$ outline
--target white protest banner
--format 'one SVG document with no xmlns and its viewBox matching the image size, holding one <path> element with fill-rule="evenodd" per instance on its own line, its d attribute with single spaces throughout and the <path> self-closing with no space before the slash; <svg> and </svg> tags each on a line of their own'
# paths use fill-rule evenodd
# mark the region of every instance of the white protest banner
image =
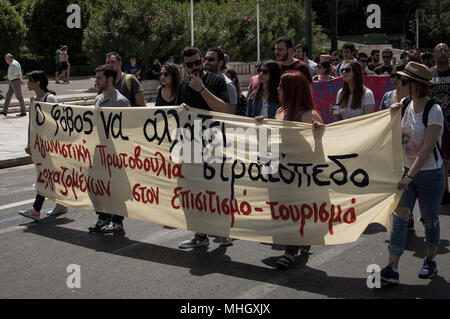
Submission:
<svg viewBox="0 0 450 319">
<path fill-rule="evenodd" d="M 391 116 L 388 110 L 328 125 L 320 134 L 313 134 L 310 124 L 268 120 L 258 126 L 254 119 L 212 112 L 205 112 L 193 108 L 188 112 L 179 107 L 127 108 L 100 108 L 40 103 L 34 102 L 31 107 L 31 126 L 30 145 L 37 172 L 36 188 L 40 194 L 69 206 L 116 214 L 139 220 L 216 235 L 254 241 L 282 244 L 337 244 L 356 241 L 370 223 L 388 224 L 390 214 L 398 202 L 400 193 L 395 189 L 402 173 L 402 159 L 400 115 Z"/>
</svg>

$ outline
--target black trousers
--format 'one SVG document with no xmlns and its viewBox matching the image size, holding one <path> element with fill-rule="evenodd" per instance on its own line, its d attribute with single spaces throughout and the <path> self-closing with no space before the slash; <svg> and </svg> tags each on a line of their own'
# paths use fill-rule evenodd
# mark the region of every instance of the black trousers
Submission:
<svg viewBox="0 0 450 319">
<path fill-rule="evenodd" d="M 40 212 L 41 209 L 45 200 L 45 197 L 38 194 L 37 193 L 35 200 L 33 204 L 33 208 L 38 212 Z"/>
</svg>

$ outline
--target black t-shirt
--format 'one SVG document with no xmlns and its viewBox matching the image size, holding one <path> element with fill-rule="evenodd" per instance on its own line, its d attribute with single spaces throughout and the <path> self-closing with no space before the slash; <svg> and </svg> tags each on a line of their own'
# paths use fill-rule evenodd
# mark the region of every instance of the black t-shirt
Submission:
<svg viewBox="0 0 450 319">
<path fill-rule="evenodd" d="M 393 65 L 387 66 L 382 65 L 375 68 L 374 72 L 378 75 L 390 75 L 393 71 Z"/>
<path fill-rule="evenodd" d="M 162 87 L 160 87 L 158 91 L 157 97 L 156 99 L 155 106 L 169 106 L 176 105 L 176 99 L 175 99 L 171 101 L 166 101 L 162 96 Z"/>
<path fill-rule="evenodd" d="M 152 64 L 151 67 L 151 71 L 153 72 L 150 72 L 151 79 L 158 79 L 160 75 L 161 71 L 161 66 L 158 64 Z"/>
<path fill-rule="evenodd" d="M 139 93 L 144 91 L 143 87 L 139 81 L 135 76 L 129 75 L 128 76 L 128 77 L 132 77 L 130 79 L 131 88 L 130 86 L 131 92 L 129 90 L 127 84 L 127 74 L 124 74 L 119 82 L 114 82 L 114 87 L 125 97 L 130 101 L 131 106 L 136 106 L 136 104 L 135 95 Z"/>
<path fill-rule="evenodd" d="M 433 85 L 430 86 L 431 90 L 431 97 L 441 106 L 444 116 L 448 122 L 450 119 L 450 68 L 444 72 L 440 72 L 434 67 L 430 69 L 432 76 Z"/>
<path fill-rule="evenodd" d="M 177 101 L 177 105 L 184 103 L 192 107 L 210 111 L 211 109 L 207 103 L 200 94 L 188 86 L 191 78 L 187 77 L 181 81 L 178 88 Z M 225 80 L 223 77 L 210 72 L 206 71 L 206 74 L 202 81 L 205 87 L 214 95 L 228 104 L 229 102 L 227 87 Z"/>
</svg>

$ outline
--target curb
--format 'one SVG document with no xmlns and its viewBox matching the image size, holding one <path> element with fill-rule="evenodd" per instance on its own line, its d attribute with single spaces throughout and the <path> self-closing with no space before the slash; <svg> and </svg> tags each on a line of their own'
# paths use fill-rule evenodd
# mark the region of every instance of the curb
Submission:
<svg viewBox="0 0 450 319">
<path fill-rule="evenodd" d="M 23 165 L 32 164 L 33 162 L 30 155 L 29 157 L 27 154 L 27 156 L 11 159 L 4 160 L 0 160 L 0 169 L 13 167 Z"/>
</svg>

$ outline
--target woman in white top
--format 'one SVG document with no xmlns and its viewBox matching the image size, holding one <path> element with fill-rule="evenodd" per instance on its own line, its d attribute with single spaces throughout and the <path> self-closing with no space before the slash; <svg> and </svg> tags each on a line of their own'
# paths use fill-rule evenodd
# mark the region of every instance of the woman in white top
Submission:
<svg viewBox="0 0 450 319">
<path fill-rule="evenodd" d="M 27 86 L 30 91 L 35 91 L 35 96 L 30 99 L 31 102 L 36 101 L 44 102 L 49 103 L 57 103 L 57 99 L 55 96 L 56 92 L 51 91 L 47 88 L 48 84 L 48 79 L 46 74 L 42 71 L 33 71 L 27 74 L 28 79 Z M 39 194 L 37 194 L 33 207 L 25 211 L 19 211 L 19 214 L 25 217 L 30 218 L 38 222 L 40 218 L 40 211 L 43 205 L 45 198 Z M 62 214 L 67 212 L 67 207 L 66 207 L 58 203 L 48 215 L 57 215 Z M 30 146 L 30 123 L 28 129 L 28 142 L 25 151 L 27 154 L 31 155 Z"/>
<path fill-rule="evenodd" d="M 339 90 L 337 97 L 337 103 L 339 106 L 340 114 L 335 116 L 336 121 L 343 120 L 356 117 L 364 114 L 373 113 L 375 109 L 375 102 L 373 92 L 368 88 L 364 86 L 362 78 L 362 70 L 360 64 L 356 62 L 345 63 L 344 67 L 342 70 L 344 84 L 343 88 Z"/>
<path fill-rule="evenodd" d="M 404 175 L 398 184 L 397 188 L 404 191 L 394 214 L 389 249 L 389 264 L 381 272 L 381 279 L 391 283 L 399 283 L 398 264 L 407 242 L 407 228 L 411 213 L 417 200 L 420 206 L 421 220 L 425 228 L 426 257 L 419 272 L 419 278 L 425 279 L 434 277 L 437 272 L 437 265 L 435 260 L 440 237 L 439 214 L 440 202 L 445 189 L 445 174 L 443 168 L 443 162 L 437 145 L 442 145 L 442 137 L 444 125 L 444 119 L 441 107 L 428 98 L 430 92 L 429 85 L 431 85 L 431 73 L 426 66 L 415 62 L 409 62 L 403 71 L 396 72 L 401 75 L 402 85 L 406 88 L 408 97 L 390 107 L 392 113 L 403 108 L 402 129 L 402 141 L 404 153 Z"/>
</svg>

